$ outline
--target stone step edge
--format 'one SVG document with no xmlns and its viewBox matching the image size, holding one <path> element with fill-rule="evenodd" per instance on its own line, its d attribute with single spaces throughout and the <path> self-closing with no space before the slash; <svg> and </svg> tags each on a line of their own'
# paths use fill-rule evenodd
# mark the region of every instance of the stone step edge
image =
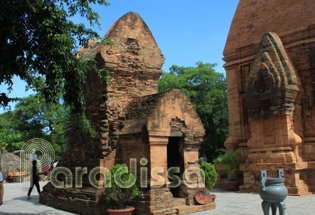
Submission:
<svg viewBox="0 0 315 215">
<path fill-rule="evenodd" d="M 215 202 L 211 202 L 205 205 L 201 205 L 183 206 L 175 207 L 177 211 L 177 214 L 180 215 L 192 213 L 204 211 L 214 209 L 216 208 L 216 204 Z"/>
</svg>

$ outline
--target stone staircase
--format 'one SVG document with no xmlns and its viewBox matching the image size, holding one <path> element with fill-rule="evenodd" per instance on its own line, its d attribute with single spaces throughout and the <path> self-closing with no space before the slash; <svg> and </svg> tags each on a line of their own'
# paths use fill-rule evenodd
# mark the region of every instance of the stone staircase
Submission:
<svg viewBox="0 0 315 215">
<path fill-rule="evenodd" d="M 198 212 L 208 210 L 215 209 L 216 207 L 216 203 L 214 202 L 209 202 L 208 204 L 204 205 L 186 205 L 186 199 L 182 198 L 174 198 L 173 203 L 174 201 L 174 207 L 177 211 L 177 215 L 181 215 L 186 214 Z"/>
<path fill-rule="evenodd" d="M 183 206 L 179 206 L 175 207 L 177 211 L 177 214 L 180 215 L 192 213 L 203 211 L 214 209 L 216 208 L 216 204 L 215 202 L 211 202 L 205 205 L 195 205 L 189 206 L 187 205 Z"/>
<path fill-rule="evenodd" d="M 187 205 L 186 204 L 186 199 L 182 198 L 175 198 L 173 199 L 174 207 L 179 207 Z"/>
<path fill-rule="evenodd" d="M 289 190 L 289 195 L 296 195 L 298 196 L 303 195 L 307 195 L 312 193 L 310 192 L 309 191 L 309 187 L 307 183 L 305 183 L 305 181 L 301 179 L 299 179 L 297 183 L 297 186 L 287 186 L 288 192 Z"/>
</svg>

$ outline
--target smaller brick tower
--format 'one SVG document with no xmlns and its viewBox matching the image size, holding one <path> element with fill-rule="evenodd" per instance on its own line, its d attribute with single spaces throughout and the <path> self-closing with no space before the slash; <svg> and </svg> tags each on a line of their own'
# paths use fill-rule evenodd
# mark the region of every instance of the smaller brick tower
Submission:
<svg viewBox="0 0 315 215">
<path fill-rule="evenodd" d="M 204 205 L 196 205 L 194 197 L 198 191 L 206 191 L 200 180 L 200 174 L 198 160 L 198 151 L 204 135 L 204 128 L 195 110 L 185 94 L 178 90 L 158 93 L 157 81 L 162 72 L 161 67 L 164 62 L 164 58 L 149 29 L 142 19 L 138 14 L 129 12 L 114 23 L 105 36 L 114 42 L 114 46 L 106 46 L 96 41 L 91 41 L 88 49 L 82 48 L 78 51 L 87 59 L 96 58 L 98 68 L 105 68 L 110 79 L 109 83 L 104 82 L 95 72 L 87 72 L 87 82 L 84 89 L 87 108 L 86 114 L 93 127 L 98 131 L 100 137 L 94 139 L 78 128 L 73 127 L 69 139 L 69 147 L 59 166 L 68 168 L 73 175 L 71 179 L 75 185 L 74 175 L 76 167 L 87 167 L 87 172 L 83 176 L 83 183 L 81 188 L 57 188 L 50 184 L 46 185 L 40 197 L 41 202 L 58 208 L 83 214 L 103 214 L 108 206 L 102 199 L 103 187 L 95 187 L 90 183 L 89 172 L 96 167 L 103 167 L 109 169 L 117 163 L 125 163 L 131 168 L 131 158 L 136 162 L 136 178 L 141 180 L 141 168 L 147 168 L 146 182 L 141 182 L 144 199 L 130 203 L 136 206 L 136 214 L 143 215 L 155 215 L 180 214 L 205 210 L 215 208 L 215 203 L 210 201 Z M 179 167 L 180 171 L 178 173 L 182 181 L 177 188 L 169 188 L 170 182 L 167 170 L 172 167 Z"/>
</svg>

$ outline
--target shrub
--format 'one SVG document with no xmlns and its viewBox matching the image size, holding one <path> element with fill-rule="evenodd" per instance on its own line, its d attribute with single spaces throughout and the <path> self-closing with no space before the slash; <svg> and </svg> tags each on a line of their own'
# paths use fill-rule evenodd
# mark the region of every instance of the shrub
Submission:
<svg viewBox="0 0 315 215">
<path fill-rule="evenodd" d="M 200 166 L 201 170 L 203 170 L 204 174 L 202 174 L 205 178 L 205 185 L 208 190 L 213 189 L 211 188 L 215 185 L 217 178 L 217 173 L 214 167 L 211 163 L 202 162 Z"/>
<path fill-rule="evenodd" d="M 238 181 L 238 176 L 240 171 L 239 168 L 241 161 L 242 163 L 241 151 L 244 149 L 242 148 L 238 148 L 237 150 L 231 153 L 232 152 L 226 151 L 227 152 L 223 155 L 221 155 L 217 158 L 214 161 L 215 164 L 220 164 L 219 170 L 228 175 L 228 177 L 227 181 Z"/>
<path fill-rule="evenodd" d="M 136 182 L 134 175 L 128 172 L 128 168 L 126 164 L 117 164 L 111 168 L 109 173 L 106 174 L 106 184 L 104 194 L 105 199 L 109 202 L 111 201 L 115 202 L 116 206 L 115 210 L 116 209 L 122 209 L 126 208 L 126 204 L 141 194 L 137 185 Z"/>
</svg>

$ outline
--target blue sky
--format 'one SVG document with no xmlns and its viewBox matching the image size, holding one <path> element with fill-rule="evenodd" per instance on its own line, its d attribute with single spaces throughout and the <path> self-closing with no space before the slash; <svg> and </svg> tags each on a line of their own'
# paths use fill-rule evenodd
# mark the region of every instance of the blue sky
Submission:
<svg viewBox="0 0 315 215">
<path fill-rule="evenodd" d="M 109 0 L 111 7 L 105 7 L 95 6 L 94 9 L 101 15 L 101 29 L 95 28 L 100 36 L 104 36 L 108 29 L 115 21 L 126 13 L 131 11 L 139 14 L 149 27 L 153 35 L 165 58 L 165 62 L 162 69 L 167 73 L 171 65 L 186 66 L 194 66 L 197 61 L 212 63 L 217 63 L 216 72 L 226 73 L 222 67 L 224 63 L 223 59 L 223 51 L 229 30 L 238 2 L 238 0 L 198 0 L 194 1 L 182 0 Z M 13 97 L 25 97 L 32 93 L 31 91 L 25 92 L 25 84 L 15 77 L 12 94 L 9 94 Z M 75 16 L 72 20 L 77 23 L 83 23 L 89 25 L 82 18 Z M 6 93 L 6 86 L 1 84 L 0 91 Z M 4 110 L 0 108 L 0 114 Z"/>
</svg>

